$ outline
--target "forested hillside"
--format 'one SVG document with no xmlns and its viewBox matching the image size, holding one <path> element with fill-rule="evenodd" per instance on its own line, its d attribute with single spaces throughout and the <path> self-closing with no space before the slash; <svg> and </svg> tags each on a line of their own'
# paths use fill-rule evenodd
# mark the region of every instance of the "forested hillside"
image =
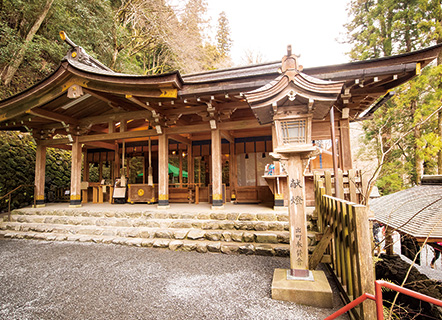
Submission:
<svg viewBox="0 0 442 320">
<path fill-rule="evenodd" d="M 81 46 L 91 55 L 112 69 L 119 72 L 142 74 L 154 74 L 176 70 L 187 73 L 229 66 L 230 62 L 229 52 L 231 44 L 228 20 L 223 12 L 217 21 L 212 21 L 216 30 L 214 39 L 210 39 L 211 24 L 207 16 L 207 6 L 204 0 L 189 0 L 181 7 L 170 6 L 166 0 L 100 0 L 78 1 L 56 0 L 0 0 L 0 100 L 24 89 L 37 82 L 52 72 L 66 52 L 68 48 L 58 36 L 63 29 L 76 44 Z"/>
</svg>

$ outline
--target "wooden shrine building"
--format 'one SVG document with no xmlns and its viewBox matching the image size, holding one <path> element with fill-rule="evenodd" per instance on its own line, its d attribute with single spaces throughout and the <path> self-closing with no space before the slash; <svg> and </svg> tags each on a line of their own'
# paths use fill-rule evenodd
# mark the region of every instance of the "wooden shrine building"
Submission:
<svg viewBox="0 0 442 320">
<path fill-rule="evenodd" d="M 414 77 L 439 54 L 441 46 L 435 46 L 415 52 L 372 60 L 304 69 L 299 65 L 297 57 L 289 51 L 282 61 L 186 75 L 175 72 L 157 75 L 133 75 L 116 73 L 88 55 L 81 47 L 77 46 L 63 34 L 65 40 L 71 47 L 58 68 L 44 80 L 19 94 L 0 102 L 0 130 L 18 130 L 31 133 L 37 144 L 36 171 L 35 180 L 37 205 L 44 205 L 45 171 L 46 148 L 62 148 L 72 150 L 70 206 L 80 206 L 82 201 L 111 201 L 115 192 L 114 187 L 124 187 L 126 179 L 128 187 L 127 202 L 158 203 L 159 207 L 167 208 L 171 202 L 211 202 L 213 207 L 222 207 L 225 201 L 235 201 L 239 203 L 270 202 L 277 206 L 288 206 L 287 180 L 284 180 L 286 166 L 276 157 L 287 142 L 312 143 L 324 151 L 308 162 L 305 172 L 307 205 L 313 205 L 313 187 L 308 182 L 314 171 L 332 168 L 331 157 L 326 146 L 330 144 L 331 135 L 330 108 L 335 106 L 334 120 L 337 166 L 344 171 L 352 168 L 349 122 L 367 118 L 391 95 L 390 90 Z M 309 114 L 304 119 L 298 115 Z"/>
</svg>

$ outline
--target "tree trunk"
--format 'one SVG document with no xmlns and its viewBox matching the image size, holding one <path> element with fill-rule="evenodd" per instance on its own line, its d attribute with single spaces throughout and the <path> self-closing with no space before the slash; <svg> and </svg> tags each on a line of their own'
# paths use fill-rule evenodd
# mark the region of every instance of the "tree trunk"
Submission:
<svg viewBox="0 0 442 320">
<path fill-rule="evenodd" d="M 54 1 L 55 0 L 47 0 L 42 12 L 33 25 L 27 35 L 23 44 L 20 49 L 17 53 L 12 59 L 8 66 L 4 71 L 1 76 L 1 80 L 3 81 L 5 86 L 8 86 L 15 74 L 23 60 L 27 49 L 29 45 L 48 13 Z"/>
<path fill-rule="evenodd" d="M 415 168 L 416 176 L 415 181 L 416 185 L 419 185 L 423 174 L 424 172 L 424 161 L 421 155 L 422 147 L 420 147 L 418 141 L 421 137 L 421 133 L 420 126 L 416 126 L 414 130 L 415 146 Z"/>
</svg>

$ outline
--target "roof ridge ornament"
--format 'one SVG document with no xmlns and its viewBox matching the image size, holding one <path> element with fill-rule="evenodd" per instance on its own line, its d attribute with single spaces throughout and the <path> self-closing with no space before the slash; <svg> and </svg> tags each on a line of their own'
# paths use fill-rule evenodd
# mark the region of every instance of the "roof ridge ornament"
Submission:
<svg viewBox="0 0 442 320">
<path fill-rule="evenodd" d="M 64 59 L 77 61 L 83 64 L 94 68 L 103 70 L 108 71 L 113 73 L 114 71 L 103 64 L 99 61 L 88 54 L 82 47 L 75 44 L 67 35 L 64 31 L 60 31 L 59 34 L 61 39 L 71 47 L 68 52 Z"/>
<path fill-rule="evenodd" d="M 282 58 L 281 74 L 282 73 L 284 73 L 288 71 L 293 71 L 302 72 L 303 68 L 303 66 L 298 64 L 298 59 L 301 55 L 292 54 L 292 49 L 291 45 L 287 45 L 287 55 Z"/>
</svg>

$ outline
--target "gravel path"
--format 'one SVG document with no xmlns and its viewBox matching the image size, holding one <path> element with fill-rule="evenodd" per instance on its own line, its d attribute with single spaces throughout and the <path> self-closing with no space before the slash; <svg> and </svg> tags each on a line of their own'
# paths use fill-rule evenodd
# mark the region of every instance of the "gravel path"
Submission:
<svg viewBox="0 0 442 320">
<path fill-rule="evenodd" d="M 48 242 L 42 241 L 1 239 L 0 244 L 0 319 L 192 319 L 323 319 L 334 310 L 302 306 L 287 302 L 272 300 L 270 294 L 272 277 L 274 268 L 288 268 L 289 258 L 255 256 L 204 254 L 189 252 L 175 252 L 167 250 L 87 243 Z M 336 308 L 343 306 L 336 293 L 333 301 Z M 349 319 L 345 316 L 338 319 Z"/>
</svg>

